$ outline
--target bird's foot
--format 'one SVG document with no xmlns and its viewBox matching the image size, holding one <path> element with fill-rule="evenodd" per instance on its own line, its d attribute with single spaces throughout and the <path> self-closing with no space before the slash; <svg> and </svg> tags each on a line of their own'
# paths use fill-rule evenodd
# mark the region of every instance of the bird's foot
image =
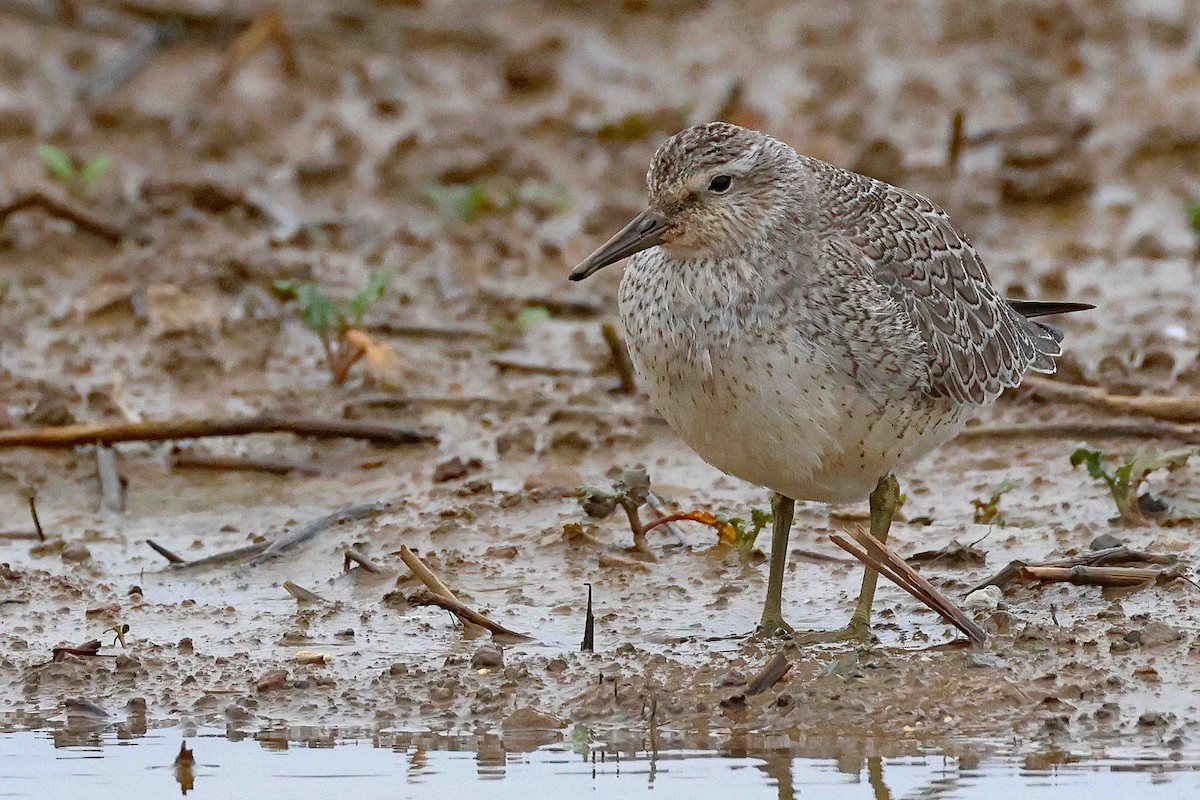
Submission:
<svg viewBox="0 0 1200 800">
<path fill-rule="evenodd" d="M 864 622 L 853 621 L 848 625 L 839 629 L 828 631 L 801 631 L 792 633 L 792 643 L 798 646 L 856 641 L 866 641 L 870 639 L 871 633 L 869 625 Z"/>
<path fill-rule="evenodd" d="M 794 628 L 782 618 L 780 613 L 764 613 L 757 628 L 752 636 L 756 639 L 765 639 L 777 637 L 790 637 L 794 635 Z"/>
</svg>

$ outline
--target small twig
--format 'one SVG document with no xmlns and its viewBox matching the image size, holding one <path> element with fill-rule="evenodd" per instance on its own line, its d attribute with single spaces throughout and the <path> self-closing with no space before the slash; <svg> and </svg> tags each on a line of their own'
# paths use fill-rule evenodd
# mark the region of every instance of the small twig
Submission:
<svg viewBox="0 0 1200 800">
<path fill-rule="evenodd" d="M 114 245 L 129 237 L 144 244 L 147 240 L 144 234 L 128 231 L 119 226 L 82 209 L 66 198 L 53 195 L 44 189 L 35 189 L 18 194 L 0 207 L 0 227 L 4 224 L 10 216 L 18 212 L 34 208 L 40 208 L 50 215 L 70 221 L 81 230 L 95 235 Z"/>
<path fill-rule="evenodd" d="M 495 622 L 458 601 L 426 589 L 417 592 L 407 598 L 410 605 L 419 606 L 435 605 L 453 613 L 465 624 L 469 622 L 487 630 L 494 636 L 503 636 L 521 640 L 532 640 L 533 637 L 511 630 Z"/>
<path fill-rule="evenodd" d="M 429 325 L 411 323 L 406 324 L 387 322 L 375 322 L 357 325 L 359 329 L 371 333 L 399 337 L 443 339 L 450 340 L 459 340 L 468 338 L 489 339 L 495 338 L 495 332 L 489 328 L 481 327 Z"/>
<path fill-rule="evenodd" d="M 780 681 L 790 669 L 791 664 L 781 651 L 775 655 L 748 683 L 744 692 L 744 697 L 752 697 L 762 693 Z"/>
<path fill-rule="evenodd" d="M 1179 397 L 1155 396 L 1133 396 L 1113 395 L 1099 388 L 1068 384 L 1034 376 L 1028 376 L 1022 381 L 1021 388 L 1036 398 L 1049 401 L 1062 401 L 1078 403 L 1101 410 L 1109 414 L 1120 414 L 1152 417 L 1156 419 L 1174 422 L 1200 422 L 1200 396 L 1194 395 Z"/>
<path fill-rule="evenodd" d="M 51 448 L 70 447 L 95 443 L 108 444 L 131 441 L 156 441 L 285 432 L 303 436 L 322 438 L 355 438 L 390 444 L 410 444 L 436 442 L 436 436 L 415 429 L 368 421 L 289 417 L 265 414 L 253 417 L 217 419 L 181 419 L 158 421 L 82 424 L 40 428 L 23 428 L 0 430 L 0 448 L 17 446 Z"/>
<path fill-rule="evenodd" d="M 283 588 L 299 602 L 321 603 L 326 604 L 333 604 L 331 601 L 289 580 L 282 584 Z"/>
<path fill-rule="evenodd" d="M 299 76 L 299 68 L 293 43 L 284 24 L 282 14 L 278 7 L 271 7 L 255 19 L 250 25 L 235 41 L 227 52 L 220 69 L 213 83 L 214 88 L 224 87 L 241 68 L 257 53 L 272 43 L 279 53 L 285 74 L 292 79 Z"/>
<path fill-rule="evenodd" d="M 163 546 L 158 544 L 152 540 L 147 539 L 146 544 L 157 553 L 161 555 L 172 565 L 179 565 L 187 563 L 185 559 Z"/>
<path fill-rule="evenodd" d="M 859 526 L 847 526 L 846 531 L 863 550 L 856 547 L 839 535 L 831 537 L 834 543 L 895 583 L 910 594 L 927 605 L 960 630 L 973 642 L 983 642 L 988 638 L 983 629 L 905 561 Z"/>
<path fill-rule="evenodd" d="M 961 108 L 955 110 L 951 123 L 950 135 L 947 147 L 947 162 L 953 171 L 957 171 L 963 147 L 965 143 L 965 111 Z"/>
<path fill-rule="evenodd" d="M 28 504 L 38 540 L 44 542 L 46 537 L 38 515 L 36 504 L 36 492 L 30 491 L 28 497 Z"/>
<path fill-rule="evenodd" d="M 278 475 L 287 475 L 293 473 L 310 476 L 321 475 L 320 470 L 308 465 L 273 459 L 214 455 L 209 454 L 178 452 L 171 457 L 171 467 L 178 469 L 200 469 L 216 471 L 244 471 L 261 472 Z"/>
<path fill-rule="evenodd" d="M 1031 564 L 1017 560 L 1011 562 L 990 578 L 967 590 L 965 594 L 993 585 L 1001 588 L 1013 580 L 1019 578 L 1052 582 L 1066 582 L 1099 585 L 1132 585 L 1169 578 L 1186 579 L 1175 555 L 1147 553 L 1120 546 L 1088 552 L 1074 557 Z M 1113 567 L 1112 564 L 1148 563 L 1164 565 L 1168 568 Z M 1104 581 L 1118 581 L 1109 584 Z"/>
<path fill-rule="evenodd" d="M 266 550 L 268 545 L 260 543 L 241 547 L 193 560 L 185 561 L 180 564 L 171 564 L 170 567 L 177 570 L 206 568 L 207 567 L 241 563 L 262 554 Z"/>
<path fill-rule="evenodd" d="M 1178 568 L 1172 569 L 1125 567 L 1100 567 L 1079 565 L 1071 567 L 1027 566 L 1019 567 L 1020 576 L 1026 579 L 1047 582 L 1064 582 L 1077 585 L 1116 586 L 1138 586 L 1155 582 L 1165 578 L 1183 578 L 1182 570 Z"/>
<path fill-rule="evenodd" d="M 118 513 L 123 513 L 125 509 L 125 492 L 117 463 L 115 450 L 111 446 L 99 445 L 96 450 L 98 473 L 103 507 Z"/>
<path fill-rule="evenodd" d="M 956 436 L 956 441 L 969 441 L 985 439 L 1049 438 L 1070 438 L 1087 440 L 1109 438 L 1146 438 L 1174 440 L 1189 444 L 1200 444 L 1200 428 L 1176 423 L 1148 420 L 1117 420 L 1113 421 L 1074 421 L 969 427 Z"/>
<path fill-rule="evenodd" d="M 356 521 L 375 516 L 389 508 L 389 503 L 367 503 L 347 507 L 324 516 L 298 529 L 283 535 L 276 539 L 257 556 L 249 562 L 251 566 L 256 566 L 304 543 L 321 533 L 337 525 Z"/>
<path fill-rule="evenodd" d="M 581 646 L 581 652 L 594 652 L 594 621 L 592 590 L 592 583 L 586 583 L 588 591 L 584 631 Z"/>
<path fill-rule="evenodd" d="M 646 503 L 649 508 L 661 517 L 666 517 L 671 513 L 662 500 L 652 491 L 646 492 Z M 661 525 L 682 546 L 689 549 L 692 545 L 683 532 L 680 526 L 673 521 L 667 521 Z"/>
<path fill-rule="evenodd" d="M 405 545 L 401 545 L 399 554 L 412 573 L 433 593 L 449 599 L 455 602 L 459 602 L 457 597 L 417 555 Z M 482 626 L 476 625 L 463 620 L 464 628 L 464 633 L 468 638 L 472 638 L 482 633 Z"/>
<path fill-rule="evenodd" d="M 636 381 L 633 365 L 626 344 L 614 324 L 610 322 L 603 322 L 601 326 L 601 332 L 610 352 L 612 360 L 612 365 L 619 377 L 619 383 L 614 391 L 624 394 L 635 394 L 637 390 Z"/>
<path fill-rule="evenodd" d="M 57 662 L 61 661 L 68 655 L 84 658 L 89 658 L 93 657 L 102 658 L 106 657 L 115 659 L 115 655 L 103 655 L 99 653 L 102 644 L 99 639 L 92 639 L 76 647 L 57 647 L 52 649 L 52 662 Z"/>
<path fill-rule="evenodd" d="M 550 376 L 588 376 L 594 374 L 594 370 L 575 366 L 560 366 L 526 361 L 505 357 L 496 356 L 489 359 L 490 364 L 500 370 Z"/>
<path fill-rule="evenodd" d="M 384 573 L 384 569 L 352 546 L 348 546 L 343 552 L 344 557 L 343 564 L 343 571 L 350 571 L 352 563 L 357 564 L 363 569 L 369 572 L 379 574 Z"/>
</svg>

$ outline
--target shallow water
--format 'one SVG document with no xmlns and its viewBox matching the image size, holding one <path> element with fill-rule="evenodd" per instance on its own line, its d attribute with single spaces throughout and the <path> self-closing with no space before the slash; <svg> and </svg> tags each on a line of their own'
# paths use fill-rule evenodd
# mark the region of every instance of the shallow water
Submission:
<svg viewBox="0 0 1200 800">
<path fill-rule="evenodd" d="M 176 796 L 299 800 L 330 797 L 334 792 L 348 798 L 432 798 L 461 797 L 524 800 L 541 796 L 611 798 L 696 798 L 701 797 L 870 799 L 929 798 L 1054 798 L 1087 796 L 1091 800 L 1142 798 L 1191 798 L 1200 796 L 1200 758 L 1165 755 L 1164 751 L 1113 749 L 1097 759 L 1062 755 L 1060 763 L 1039 768 L 1017 745 L 986 744 L 987 757 L 931 753 L 892 758 L 863 757 L 821 758 L 796 756 L 790 749 L 599 749 L 571 743 L 546 745 L 524 752 L 507 751 L 499 736 L 434 737 L 443 749 L 430 749 L 421 736 L 398 734 L 342 738 L 321 734 L 296 743 L 284 733 L 229 738 L 220 730 L 162 729 L 131 740 L 111 732 L 46 729 L 0 734 L 0 798 L 60 798 L 88 794 L 130 800 Z M 191 786 L 185 793 L 173 762 L 183 740 L 196 754 Z"/>
</svg>

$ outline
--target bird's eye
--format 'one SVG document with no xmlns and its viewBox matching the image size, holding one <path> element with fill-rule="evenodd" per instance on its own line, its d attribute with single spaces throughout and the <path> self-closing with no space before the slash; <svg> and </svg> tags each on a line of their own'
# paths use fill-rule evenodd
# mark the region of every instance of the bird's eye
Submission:
<svg viewBox="0 0 1200 800">
<path fill-rule="evenodd" d="M 708 187 L 709 191 L 719 194 L 725 192 L 731 187 L 732 181 L 732 177 L 728 175 L 718 175 L 711 180 Z"/>
</svg>

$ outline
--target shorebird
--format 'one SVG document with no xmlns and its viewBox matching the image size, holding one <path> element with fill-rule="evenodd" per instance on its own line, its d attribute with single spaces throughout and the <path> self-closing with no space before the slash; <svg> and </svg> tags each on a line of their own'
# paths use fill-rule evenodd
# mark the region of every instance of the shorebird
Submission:
<svg viewBox="0 0 1200 800">
<path fill-rule="evenodd" d="M 718 122 L 687 128 L 659 146 L 647 173 L 649 207 L 570 272 L 575 282 L 632 255 L 618 289 L 619 311 L 634 368 L 653 403 L 677 435 L 713 467 L 774 491 L 770 572 L 758 633 L 791 635 L 801 642 L 833 641 L 867 637 L 877 574 L 868 568 L 850 624 L 841 630 L 797 634 L 782 616 L 781 599 L 787 545 L 796 500 L 842 503 L 870 499 L 870 534 L 884 542 L 901 496 L 895 473 L 956 435 L 973 414 L 1019 383 L 1027 371 L 1054 373 L 1062 332 L 1031 318 L 1092 308 L 1088 304 L 1004 299 L 994 288 L 976 251 L 940 208 L 920 195 L 798 153 L 788 144 L 756 131 Z"/>
</svg>

